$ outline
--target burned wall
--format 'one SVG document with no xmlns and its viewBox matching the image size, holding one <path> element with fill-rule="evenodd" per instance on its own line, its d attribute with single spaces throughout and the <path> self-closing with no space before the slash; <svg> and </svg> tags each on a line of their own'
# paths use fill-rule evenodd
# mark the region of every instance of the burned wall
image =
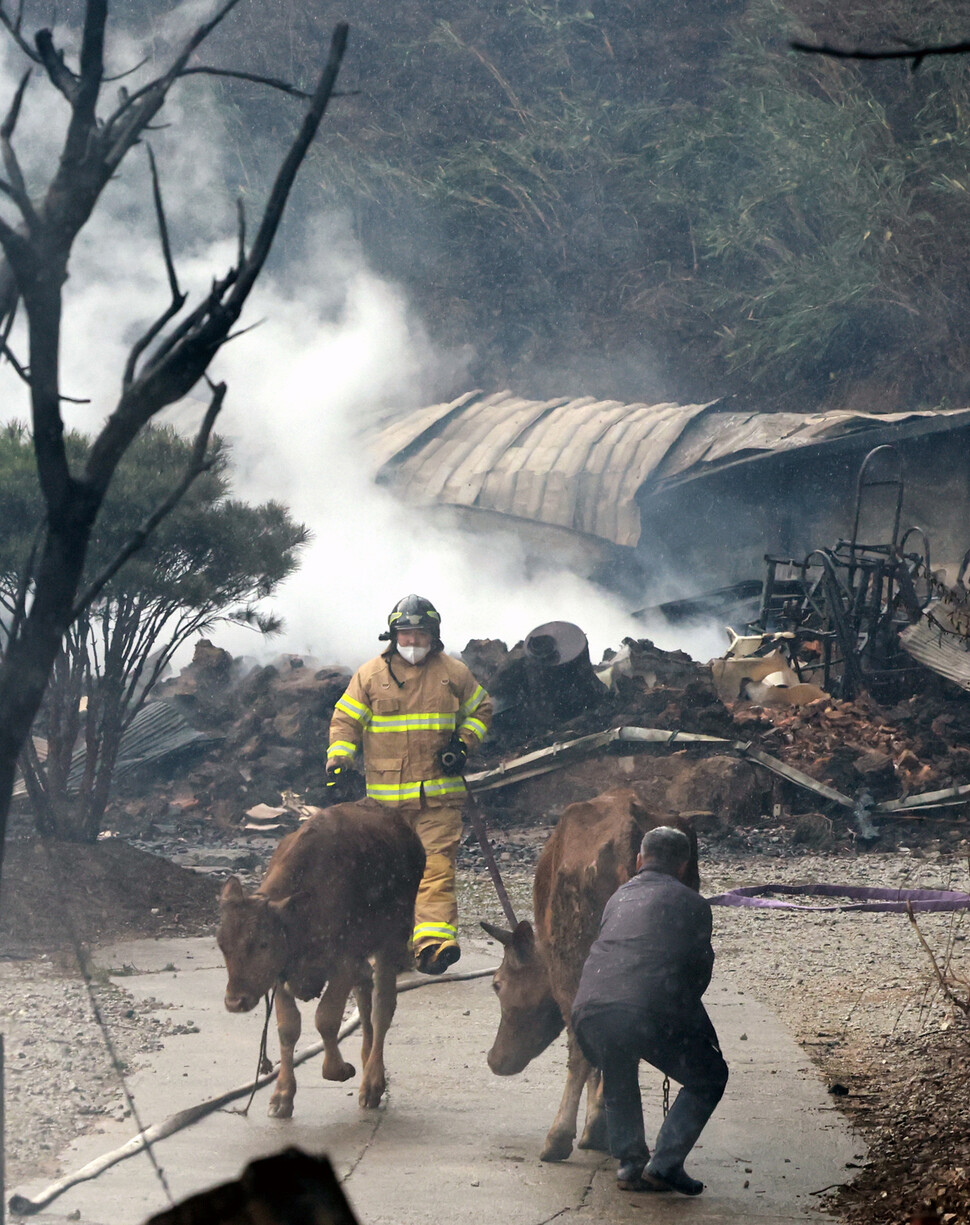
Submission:
<svg viewBox="0 0 970 1225">
<path fill-rule="evenodd" d="M 763 575 L 765 553 L 802 558 L 817 547 L 829 547 L 852 534 L 859 467 L 872 446 L 867 440 L 850 440 L 757 459 L 682 484 L 660 494 L 643 489 L 638 496 L 643 530 L 636 554 L 647 573 L 669 574 L 699 591 Z M 930 534 L 932 564 L 957 562 L 970 545 L 970 466 L 967 460 L 970 431 L 964 428 L 898 443 L 904 470 L 904 494 L 900 532 L 915 524 Z M 895 491 L 884 487 L 866 494 L 858 539 L 866 543 L 882 543 L 890 538 L 895 507 Z"/>
</svg>

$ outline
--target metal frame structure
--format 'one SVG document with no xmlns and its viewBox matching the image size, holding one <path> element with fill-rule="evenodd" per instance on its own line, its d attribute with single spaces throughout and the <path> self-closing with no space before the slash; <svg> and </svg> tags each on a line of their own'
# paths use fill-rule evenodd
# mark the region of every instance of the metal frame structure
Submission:
<svg viewBox="0 0 970 1225">
<path fill-rule="evenodd" d="M 751 630 L 768 634 L 783 632 L 793 635 L 781 641 L 800 680 L 813 680 L 835 696 L 850 699 L 864 689 L 891 700 L 913 663 L 899 647 L 898 632 L 918 620 L 929 599 L 930 547 L 925 531 L 914 525 L 900 537 L 905 480 L 902 461 L 894 446 L 882 445 L 867 453 L 858 473 L 852 535 L 829 548 L 814 549 L 804 560 L 766 555 L 766 570 L 759 615 Z M 896 490 L 889 538 L 877 543 L 860 542 L 860 523 L 872 490 Z"/>
</svg>

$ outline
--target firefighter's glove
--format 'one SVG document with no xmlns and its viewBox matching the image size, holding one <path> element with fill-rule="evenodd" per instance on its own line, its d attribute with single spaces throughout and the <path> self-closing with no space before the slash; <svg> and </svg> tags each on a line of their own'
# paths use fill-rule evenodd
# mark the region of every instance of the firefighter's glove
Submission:
<svg viewBox="0 0 970 1225">
<path fill-rule="evenodd" d="M 326 764 L 327 792 L 330 804 L 340 802 L 351 791 L 351 767 L 345 762 L 338 758 L 328 760 Z"/>
<path fill-rule="evenodd" d="M 448 776 L 462 774 L 467 760 L 468 752 L 467 747 L 459 735 L 453 734 L 448 743 L 439 753 L 439 763 L 444 774 Z"/>
</svg>

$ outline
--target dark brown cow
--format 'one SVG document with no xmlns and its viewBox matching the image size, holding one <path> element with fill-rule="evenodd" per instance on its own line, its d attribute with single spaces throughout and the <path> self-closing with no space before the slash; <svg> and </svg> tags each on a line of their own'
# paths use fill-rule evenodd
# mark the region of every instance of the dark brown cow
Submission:
<svg viewBox="0 0 970 1225">
<path fill-rule="evenodd" d="M 275 985 L 281 1068 L 268 1110 L 271 1117 L 291 1117 L 296 1086 L 292 1055 L 301 1030 L 301 1014 L 295 1001 L 320 997 L 314 1021 L 324 1043 L 323 1078 L 344 1082 L 356 1072 L 340 1055 L 337 1036 L 349 992 L 354 989 L 361 1017 L 363 1071 L 358 1101 L 362 1107 L 377 1107 L 385 1088 L 383 1043 L 396 1007 L 396 974 L 406 966 L 416 895 L 426 857 L 419 839 L 395 813 L 367 800 L 337 805 L 315 815 L 281 841 L 256 892 L 247 896 L 235 876 L 228 880 L 220 896 L 221 919 L 218 940 L 229 973 L 224 1005 L 231 1012 L 249 1012 Z M 373 958 L 373 975 L 366 962 Z"/>
<path fill-rule="evenodd" d="M 605 903 L 616 889 L 632 877 L 642 837 L 647 830 L 666 823 L 682 828 L 691 839 L 692 857 L 685 883 L 699 889 L 696 835 L 688 819 L 654 816 L 631 789 L 614 789 L 588 801 L 567 806 L 539 856 L 534 879 L 535 928 L 525 920 L 512 932 L 481 924 L 505 949 L 503 960 L 492 981 L 502 1009 L 499 1030 L 486 1060 L 496 1075 L 518 1074 L 567 1027 L 583 965 L 598 931 Z M 582 1087 L 588 1088 L 586 1122 L 579 1148 L 606 1150 L 608 1142 L 598 1074 L 585 1060 L 569 1028 L 567 1079 L 562 1101 L 540 1156 L 543 1161 L 564 1161 L 572 1151 Z"/>
</svg>

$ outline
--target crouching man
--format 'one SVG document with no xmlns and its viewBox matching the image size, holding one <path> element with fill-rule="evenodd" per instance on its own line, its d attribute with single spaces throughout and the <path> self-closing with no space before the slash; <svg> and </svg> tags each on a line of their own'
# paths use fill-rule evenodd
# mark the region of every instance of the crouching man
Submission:
<svg viewBox="0 0 970 1225">
<path fill-rule="evenodd" d="M 690 841 L 681 830 L 663 826 L 649 831 L 643 838 L 635 876 L 615 892 L 605 907 L 599 935 L 586 960 L 572 1011 L 572 1026 L 585 1056 L 601 1070 L 611 1154 L 619 1160 L 618 1187 L 633 1191 L 676 1191 L 686 1195 L 699 1195 L 705 1184 L 687 1175 L 683 1164 L 723 1094 L 729 1073 L 702 999 L 713 971 L 712 914 L 709 902 L 682 882 L 690 859 Z M 641 1058 L 683 1085 L 659 1130 L 652 1160 L 646 1143 L 638 1074 Z"/>
</svg>

